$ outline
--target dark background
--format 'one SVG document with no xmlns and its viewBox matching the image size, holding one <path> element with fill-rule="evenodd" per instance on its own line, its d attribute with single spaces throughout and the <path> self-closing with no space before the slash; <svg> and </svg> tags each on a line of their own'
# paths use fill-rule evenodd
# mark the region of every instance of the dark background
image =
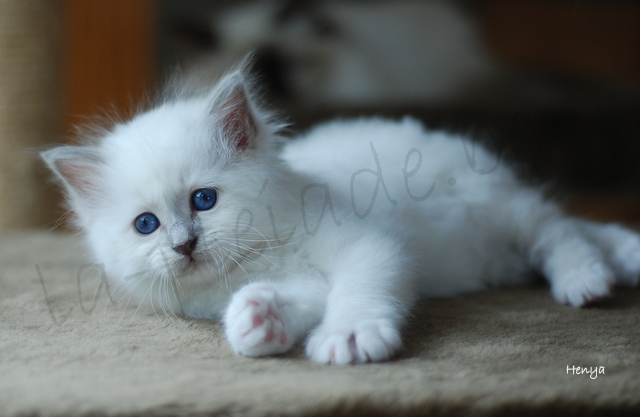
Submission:
<svg viewBox="0 0 640 417">
<path fill-rule="evenodd" d="M 514 2 L 507 0 L 456 1 L 476 22 L 483 43 L 495 58 L 530 82 L 527 88 L 533 91 L 540 85 L 558 91 L 561 101 L 529 102 L 515 93 L 495 106 L 470 103 L 387 105 L 311 108 L 302 102 L 267 96 L 267 100 L 289 118 L 293 131 L 303 130 L 314 123 L 331 118 L 367 115 L 398 117 L 409 114 L 422 119 L 429 127 L 446 129 L 469 134 L 501 153 L 533 182 L 547 184 L 553 195 L 560 197 L 572 211 L 597 218 L 640 221 L 640 166 L 637 161 L 640 150 L 640 7 L 637 2 L 559 1 Z M 177 66 L 188 66 L 195 56 L 217 48 L 216 34 L 210 23 L 215 15 L 225 8 L 243 2 L 194 0 L 92 1 L 69 0 L 64 4 L 67 74 L 76 71 L 75 75 L 66 77 L 67 128 L 83 115 L 92 114 L 111 103 L 120 114 L 129 112 Z M 95 82 L 90 62 L 101 68 L 102 78 L 121 78 L 102 92 L 85 87 Z M 83 66 L 83 77 L 78 76 L 78 62 Z M 101 42 L 105 47 L 95 48 Z"/>
</svg>

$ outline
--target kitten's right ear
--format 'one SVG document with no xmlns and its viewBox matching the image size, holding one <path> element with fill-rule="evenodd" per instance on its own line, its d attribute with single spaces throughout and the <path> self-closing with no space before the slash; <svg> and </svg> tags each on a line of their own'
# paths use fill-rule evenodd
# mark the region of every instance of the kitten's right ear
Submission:
<svg viewBox="0 0 640 417">
<path fill-rule="evenodd" d="M 258 120 L 247 91 L 242 70 L 238 70 L 223 78 L 220 82 L 210 105 L 209 113 L 211 117 L 212 125 L 218 129 L 222 138 L 229 142 L 232 146 L 240 151 L 257 147 L 258 127 Z"/>
<path fill-rule="evenodd" d="M 49 167 L 62 181 L 69 191 L 84 199 L 91 199 L 97 190 L 96 183 L 102 161 L 96 152 L 90 148 L 69 146 L 62 146 L 45 151 L 40 154 Z"/>
</svg>

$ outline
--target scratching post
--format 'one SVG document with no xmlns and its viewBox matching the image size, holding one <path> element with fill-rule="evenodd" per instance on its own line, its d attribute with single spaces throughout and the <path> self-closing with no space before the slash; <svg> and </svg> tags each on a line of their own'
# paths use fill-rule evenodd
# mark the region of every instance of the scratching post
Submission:
<svg viewBox="0 0 640 417">
<path fill-rule="evenodd" d="M 0 230 L 14 229 L 49 225 L 60 213 L 55 209 L 58 205 L 52 196 L 52 186 L 47 186 L 46 173 L 34 149 L 48 143 L 59 141 L 59 67 L 58 63 L 59 31 L 59 2 L 48 0 L 0 0 Z"/>
</svg>

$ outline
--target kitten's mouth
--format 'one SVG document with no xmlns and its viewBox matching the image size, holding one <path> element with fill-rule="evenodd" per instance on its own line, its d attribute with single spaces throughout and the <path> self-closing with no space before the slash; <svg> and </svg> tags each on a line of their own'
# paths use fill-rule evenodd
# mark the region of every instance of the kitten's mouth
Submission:
<svg viewBox="0 0 640 417">
<path fill-rule="evenodd" d="M 193 272 L 198 269 L 202 262 L 196 257 L 191 255 L 182 258 L 177 265 L 177 269 L 180 275 Z"/>
</svg>

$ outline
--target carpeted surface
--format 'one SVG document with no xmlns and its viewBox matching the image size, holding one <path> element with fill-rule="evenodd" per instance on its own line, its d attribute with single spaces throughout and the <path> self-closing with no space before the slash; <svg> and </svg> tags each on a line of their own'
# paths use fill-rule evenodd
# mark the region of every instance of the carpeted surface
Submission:
<svg viewBox="0 0 640 417">
<path fill-rule="evenodd" d="M 86 264 L 79 239 L 67 235 L 32 232 L 0 235 L 0 416 L 205 415 L 291 415 L 318 416 L 341 415 L 376 416 L 417 415 L 619 415 L 640 413 L 640 290 L 616 291 L 616 297 L 595 308 L 577 309 L 556 305 L 544 288 L 498 290 L 447 300 L 433 300 L 419 305 L 406 332 L 406 350 L 390 363 L 337 367 L 320 366 L 306 361 L 300 348 L 285 356 L 250 360 L 231 354 L 218 323 L 173 319 L 140 309 L 125 300 L 113 306 L 106 288 L 95 276 L 96 268 Z M 596 375 L 567 373 L 567 366 L 604 367 L 604 373 Z"/>
</svg>

